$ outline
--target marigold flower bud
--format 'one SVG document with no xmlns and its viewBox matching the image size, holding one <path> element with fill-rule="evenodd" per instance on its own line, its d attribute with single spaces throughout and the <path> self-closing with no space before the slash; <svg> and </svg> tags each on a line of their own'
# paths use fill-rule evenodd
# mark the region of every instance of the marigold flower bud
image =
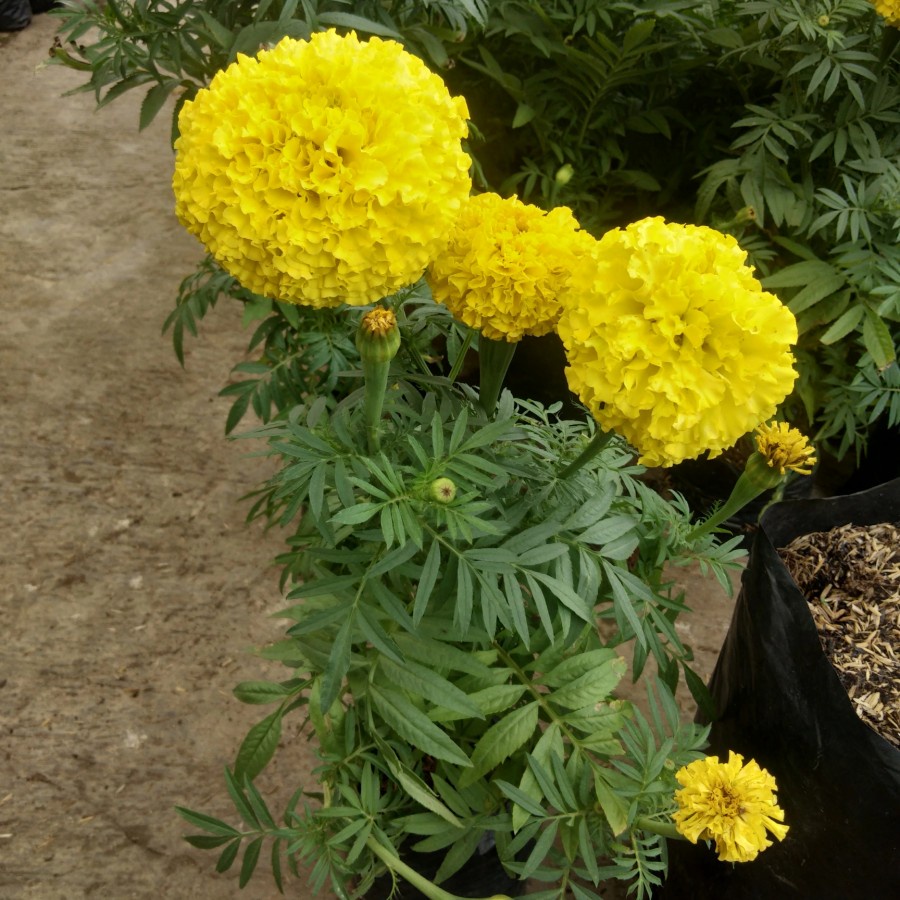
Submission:
<svg viewBox="0 0 900 900">
<path fill-rule="evenodd" d="M 450 479 L 446 477 L 440 477 L 431 482 L 429 489 L 432 499 L 441 504 L 449 504 L 455 499 L 457 491 L 455 483 Z"/>
<path fill-rule="evenodd" d="M 817 22 L 819 26 L 824 28 L 830 24 L 830 18 L 827 14 L 823 14 L 818 17 Z"/>
<path fill-rule="evenodd" d="M 560 167 L 555 174 L 555 180 L 558 185 L 564 186 L 570 182 L 574 174 L 574 169 L 572 165 L 567 163 Z"/>
<path fill-rule="evenodd" d="M 400 334 L 393 309 L 376 307 L 363 316 L 356 334 L 356 345 L 361 357 L 362 368 L 366 383 L 365 418 L 369 451 L 374 452 L 380 449 L 380 425 L 384 400 L 391 361 L 397 353 L 401 342 Z"/>
<path fill-rule="evenodd" d="M 389 362 L 399 350 L 401 339 L 395 313 L 390 308 L 376 307 L 363 316 L 356 334 L 356 345 L 364 362 L 378 363 Z"/>
</svg>

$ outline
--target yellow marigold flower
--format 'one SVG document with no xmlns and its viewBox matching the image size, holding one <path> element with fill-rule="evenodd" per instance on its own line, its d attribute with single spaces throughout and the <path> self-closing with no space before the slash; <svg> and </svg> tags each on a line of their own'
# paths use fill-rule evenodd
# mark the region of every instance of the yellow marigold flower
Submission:
<svg viewBox="0 0 900 900">
<path fill-rule="evenodd" d="M 875 9 L 885 20 L 888 24 L 896 27 L 900 27 L 900 0 L 872 0 Z"/>
<path fill-rule="evenodd" d="M 470 190 L 469 160 L 460 143 L 467 133 L 467 108 L 463 98 L 452 98 L 440 78 L 396 42 L 337 35 L 333 29 L 302 41 L 286 38 L 254 59 L 242 55 L 181 109 L 173 183 L 178 218 L 247 289 L 276 299 L 318 307 L 368 304 L 415 281 L 445 244 L 451 227 Z"/>
<path fill-rule="evenodd" d="M 763 424 L 756 429 L 756 442 L 759 453 L 764 457 L 768 465 L 783 475 L 789 470 L 805 475 L 810 474 L 816 462 L 815 451 L 801 432 L 784 422 L 776 422 L 769 425 Z"/>
<path fill-rule="evenodd" d="M 784 813 L 777 805 L 775 778 L 752 759 L 744 766 L 742 755 L 730 751 L 728 763 L 720 763 L 718 757 L 712 756 L 693 762 L 676 772 L 676 778 L 683 788 L 675 792 L 675 800 L 679 808 L 672 816 L 677 830 L 692 843 L 702 840 L 715 840 L 719 860 L 731 862 L 752 861 L 760 852 L 773 844 L 767 835 L 767 829 L 777 840 L 782 841 L 790 828 L 783 823 Z"/>
<path fill-rule="evenodd" d="M 573 278 L 572 299 L 562 314 L 557 329 L 567 350 L 567 382 L 604 429 L 618 432 L 629 440 L 648 466 L 669 466 L 707 451 L 715 457 L 767 418 L 790 391 L 796 376 L 790 346 L 798 339 L 794 315 L 773 295 L 762 290 L 735 238 L 707 227 L 667 223 L 656 216 L 604 234 Z"/>
<path fill-rule="evenodd" d="M 562 295 L 568 288 L 574 263 L 595 242 L 591 236 L 581 230 L 569 208 L 560 207 L 547 212 L 512 197 L 505 200 L 495 193 L 485 193 L 470 198 L 463 208 L 452 232 L 447 250 L 430 265 L 428 279 L 435 299 L 448 307 L 459 320 L 491 339 L 517 343 L 525 334 L 539 336 L 552 331 L 560 315 Z"/>
</svg>

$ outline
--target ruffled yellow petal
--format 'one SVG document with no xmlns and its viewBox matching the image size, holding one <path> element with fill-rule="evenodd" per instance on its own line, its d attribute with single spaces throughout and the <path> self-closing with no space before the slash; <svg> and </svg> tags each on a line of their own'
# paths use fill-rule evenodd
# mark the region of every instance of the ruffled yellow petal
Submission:
<svg viewBox="0 0 900 900">
<path fill-rule="evenodd" d="M 722 763 L 714 756 L 695 761 L 677 771 L 676 778 L 683 788 L 674 794 L 678 809 L 673 815 L 673 820 L 679 832 L 694 844 L 699 840 L 715 840 L 717 854 L 722 861 L 741 862 L 751 861 L 762 851 L 773 844 L 766 833 L 771 833 L 778 841 L 783 840 L 790 828 L 783 823 L 784 813 L 777 805 L 775 779 L 752 759 L 744 766 L 742 755 L 730 751 L 728 762 Z"/>
<path fill-rule="evenodd" d="M 181 109 L 173 183 L 178 218 L 247 289 L 276 299 L 318 307 L 370 303 L 416 281 L 445 244 L 451 227 L 470 190 L 469 159 L 460 144 L 467 132 L 465 100 L 451 97 L 441 79 L 395 42 L 338 35 L 334 30 L 313 35 L 308 42 L 286 38 L 254 59 L 242 55 Z"/>
<path fill-rule="evenodd" d="M 490 339 L 517 342 L 526 334 L 540 336 L 553 330 L 562 309 L 561 303 L 576 262 L 595 242 L 591 236 L 582 231 L 569 208 L 561 207 L 548 212 L 513 198 L 504 199 L 492 192 L 471 197 L 465 205 L 453 229 L 447 249 L 430 266 L 428 280 L 435 299 L 449 308 L 457 318 Z"/>
<path fill-rule="evenodd" d="M 671 224 L 656 216 L 604 234 L 577 269 L 557 329 L 568 353 L 567 382 L 604 429 L 619 432 L 639 451 L 643 464 L 665 467 L 708 451 L 714 457 L 772 415 L 797 378 L 790 349 L 797 338 L 797 325 L 791 312 L 773 295 L 762 290 L 735 238 L 703 226 Z"/>
</svg>

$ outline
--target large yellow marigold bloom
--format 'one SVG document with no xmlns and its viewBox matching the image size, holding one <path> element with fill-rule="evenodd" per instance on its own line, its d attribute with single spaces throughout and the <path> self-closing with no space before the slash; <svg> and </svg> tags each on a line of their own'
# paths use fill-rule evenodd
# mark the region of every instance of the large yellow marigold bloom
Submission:
<svg viewBox="0 0 900 900">
<path fill-rule="evenodd" d="M 718 757 L 714 756 L 695 761 L 676 772 L 676 778 L 683 788 L 674 793 L 678 809 L 672 816 L 677 830 L 692 843 L 702 840 L 715 840 L 717 853 L 721 861 L 740 862 L 751 861 L 763 850 L 772 845 L 766 831 L 782 841 L 790 828 L 783 823 L 784 811 L 777 806 L 775 778 L 752 759 L 744 766 L 742 755 L 730 751 L 728 763 L 720 763 Z"/>
<path fill-rule="evenodd" d="M 900 27 L 900 0 L 872 0 L 874 6 L 876 10 L 885 20 L 888 24 L 896 27 Z"/>
<path fill-rule="evenodd" d="M 178 218 L 243 285 L 258 294 L 317 307 L 367 304 L 415 281 L 446 243 L 448 233 L 470 189 L 469 160 L 460 143 L 467 133 L 467 108 L 463 98 L 452 98 L 440 78 L 396 42 L 339 35 L 332 30 L 303 41 L 287 38 L 255 59 L 242 55 L 181 109 L 173 184 Z"/>
<path fill-rule="evenodd" d="M 586 263 L 580 266 L 573 281 L 572 303 L 568 304 L 557 326 L 568 357 L 567 378 L 570 386 L 604 429 L 619 432 L 638 450 L 644 465 L 669 466 L 707 451 L 715 457 L 772 414 L 791 389 L 796 377 L 790 348 L 797 338 L 797 325 L 791 312 L 773 295 L 762 290 L 735 238 L 704 226 L 671 224 L 656 216 L 607 233 L 596 243 Z"/>
<path fill-rule="evenodd" d="M 575 262 L 594 244 L 594 238 L 582 231 L 569 208 L 561 207 L 548 212 L 512 197 L 505 200 L 492 192 L 471 197 L 464 207 L 452 231 L 448 247 L 430 266 L 428 278 L 435 299 L 448 307 L 458 319 L 490 339 L 517 342 L 525 335 L 541 336 L 552 331 L 562 310 L 561 299 L 568 288 Z"/>
</svg>

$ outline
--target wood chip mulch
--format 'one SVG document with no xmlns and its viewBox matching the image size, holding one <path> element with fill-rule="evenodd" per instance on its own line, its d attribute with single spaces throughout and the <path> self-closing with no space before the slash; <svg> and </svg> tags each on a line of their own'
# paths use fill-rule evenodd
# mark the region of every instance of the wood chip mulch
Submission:
<svg viewBox="0 0 900 900">
<path fill-rule="evenodd" d="M 849 525 L 800 537 L 778 552 L 806 598 L 827 657 L 835 669 L 859 717 L 879 734 L 900 748 L 900 527 L 888 523 L 868 527 Z"/>
</svg>

